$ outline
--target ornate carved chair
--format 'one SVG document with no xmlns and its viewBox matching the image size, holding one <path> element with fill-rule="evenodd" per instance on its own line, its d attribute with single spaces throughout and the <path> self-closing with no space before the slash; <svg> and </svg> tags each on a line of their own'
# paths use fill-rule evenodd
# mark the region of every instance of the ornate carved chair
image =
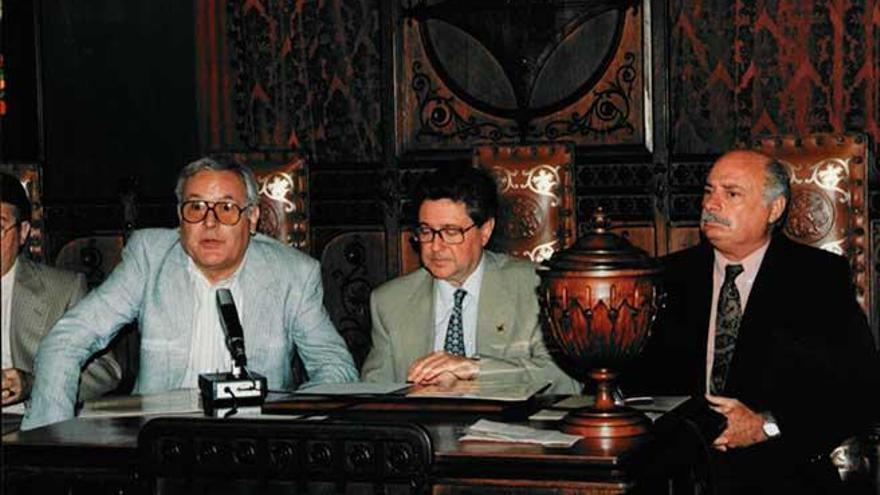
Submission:
<svg viewBox="0 0 880 495">
<path fill-rule="evenodd" d="M 812 134 L 804 137 L 782 136 L 757 139 L 752 143 L 752 147 L 778 159 L 787 166 L 791 174 L 792 197 L 784 230 L 785 234 L 794 240 L 836 253 L 849 259 L 856 289 L 856 297 L 871 321 L 872 314 L 877 310 L 872 303 L 871 266 L 869 259 L 871 251 L 866 199 L 868 190 L 867 167 L 869 163 L 869 144 L 866 135 L 858 133 L 841 134 Z"/>
<path fill-rule="evenodd" d="M 491 248 L 518 257 L 540 262 L 548 259 L 556 252 L 573 244 L 576 236 L 576 223 L 574 199 L 573 155 L 572 146 L 560 143 L 523 146 L 480 146 L 474 150 L 473 165 L 491 170 L 496 176 L 501 197 L 501 212 Z"/>
<path fill-rule="evenodd" d="M 260 206 L 261 210 L 258 230 L 287 244 L 307 252 L 310 246 L 308 211 L 309 211 L 308 192 L 308 174 L 306 158 L 301 154 L 294 152 L 249 152 L 232 154 L 234 159 L 249 166 L 254 172 L 259 186 Z"/>
</svg>

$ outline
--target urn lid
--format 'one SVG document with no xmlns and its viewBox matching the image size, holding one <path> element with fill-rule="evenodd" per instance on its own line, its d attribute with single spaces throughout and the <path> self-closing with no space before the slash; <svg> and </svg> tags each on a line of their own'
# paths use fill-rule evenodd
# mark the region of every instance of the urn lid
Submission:
<svg viewBox="0 0 880 495">
<path fill-rule="evenodd" d="M 620 270 L 637 270 L 649 273 L 661 271 L 658 262 L 643 250 L 631 244 L 627 239 L 610 231 L 610 222 L 601 207 L 596 209 L 590 221 L 590 230 L 586 235 L 579 238 L 574 245 L 553 255 L 551 259 L 543 263 L 545 267 L 544 273 L 565 271 L 590 272 L 612 272 Z"/>
</svg>

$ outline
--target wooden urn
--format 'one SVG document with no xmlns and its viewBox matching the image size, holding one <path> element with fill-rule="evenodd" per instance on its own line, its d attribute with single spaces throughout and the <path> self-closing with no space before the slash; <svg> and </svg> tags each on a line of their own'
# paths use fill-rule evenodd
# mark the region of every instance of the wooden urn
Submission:
<svg viewBox="0 0 880 495">
<path fill-rule="evenodd" d="M 639 355 L 647 339 L 659 305 L 661 268 L 658 262 L 620 236 L 610 232 L 608 220 L 600 209 L 593 216 L 591 230 L 571 247 L 555 254 L 539 271 L 541 279 L 539 298 L 545 332 L 565 359 L 582 367 L 581 380 L 591 379 L 597 382 L 595 405 L 571 411 L 563 421 L 562 430 L 594 440 L 597 446 L 607 449 L 624 448 L 645 438 L 651 423 L 644 414 L 631 408 L 615 404 L 613 396 L 614 381 L 620 370 Z"/>
</svg>

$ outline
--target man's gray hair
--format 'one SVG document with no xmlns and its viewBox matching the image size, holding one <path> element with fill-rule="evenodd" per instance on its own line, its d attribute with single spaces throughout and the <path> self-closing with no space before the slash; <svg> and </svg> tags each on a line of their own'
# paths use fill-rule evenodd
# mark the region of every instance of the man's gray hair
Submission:
<svg viewBox="0 0 880 495">
<path fill-rule="evenodd" d="M 198 173 L 207 170 L 219 172 L 224 171 L 229 171 L 234 172 L 239 175 L 246 187 L 247 201 L 249 205 L 254 205 L 258 204 L 259 196 L 259 189 L 254 174 L 250 168 L 231 159 L 225 157 L 215 156 L 204 157 L 190 163 L 183 168 L 179 174 L 175 190 L 176 197 L 179 203 L 183 201 L 183 194 L 186 181 Z"/>
<path fill-rule="evenodd" d="M 767 205 L 781 195 L 785 200 L 785 209 L 782 214 L 774 223 L 774 227 L 783 225 L 787 217 L 788 208 L 790 204 L 791 197 L 790 176 L 789 172 L 785 165 L 778 160 L 774 159 L 770 159 L 766 166 L 766 179 L 763 194 L 764 200 Z"/>
</svg>

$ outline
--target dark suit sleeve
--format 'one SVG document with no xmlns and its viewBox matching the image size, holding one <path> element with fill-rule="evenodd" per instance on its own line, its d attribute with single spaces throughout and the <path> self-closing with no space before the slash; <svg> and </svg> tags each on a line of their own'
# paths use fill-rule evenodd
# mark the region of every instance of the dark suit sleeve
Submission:
<svg viewBox="0 0 880 495">
<path fill-rule="evenodd" d="M 826 453 L 847 436 L 858 433 L 871 422 L 878 419 L 876 395 L 880 387 L 880 366 L 876 348 L 865 316 L 855 299 L 848 267 L 842 258 L 830 264 L 827 277 L 818 279 L 811 289 L 820 295 L 814 304 L 792 310 L 808 314 L 798 329 L 802 331 L 791 343 L 792 360 L 810 364 L 810 369 L 804 369 L 797 377 L 789 376 L 789 386 L 781 391 L 770 411 L 776 416 L 787 444 L 795 451 Z"/>
</svg>

